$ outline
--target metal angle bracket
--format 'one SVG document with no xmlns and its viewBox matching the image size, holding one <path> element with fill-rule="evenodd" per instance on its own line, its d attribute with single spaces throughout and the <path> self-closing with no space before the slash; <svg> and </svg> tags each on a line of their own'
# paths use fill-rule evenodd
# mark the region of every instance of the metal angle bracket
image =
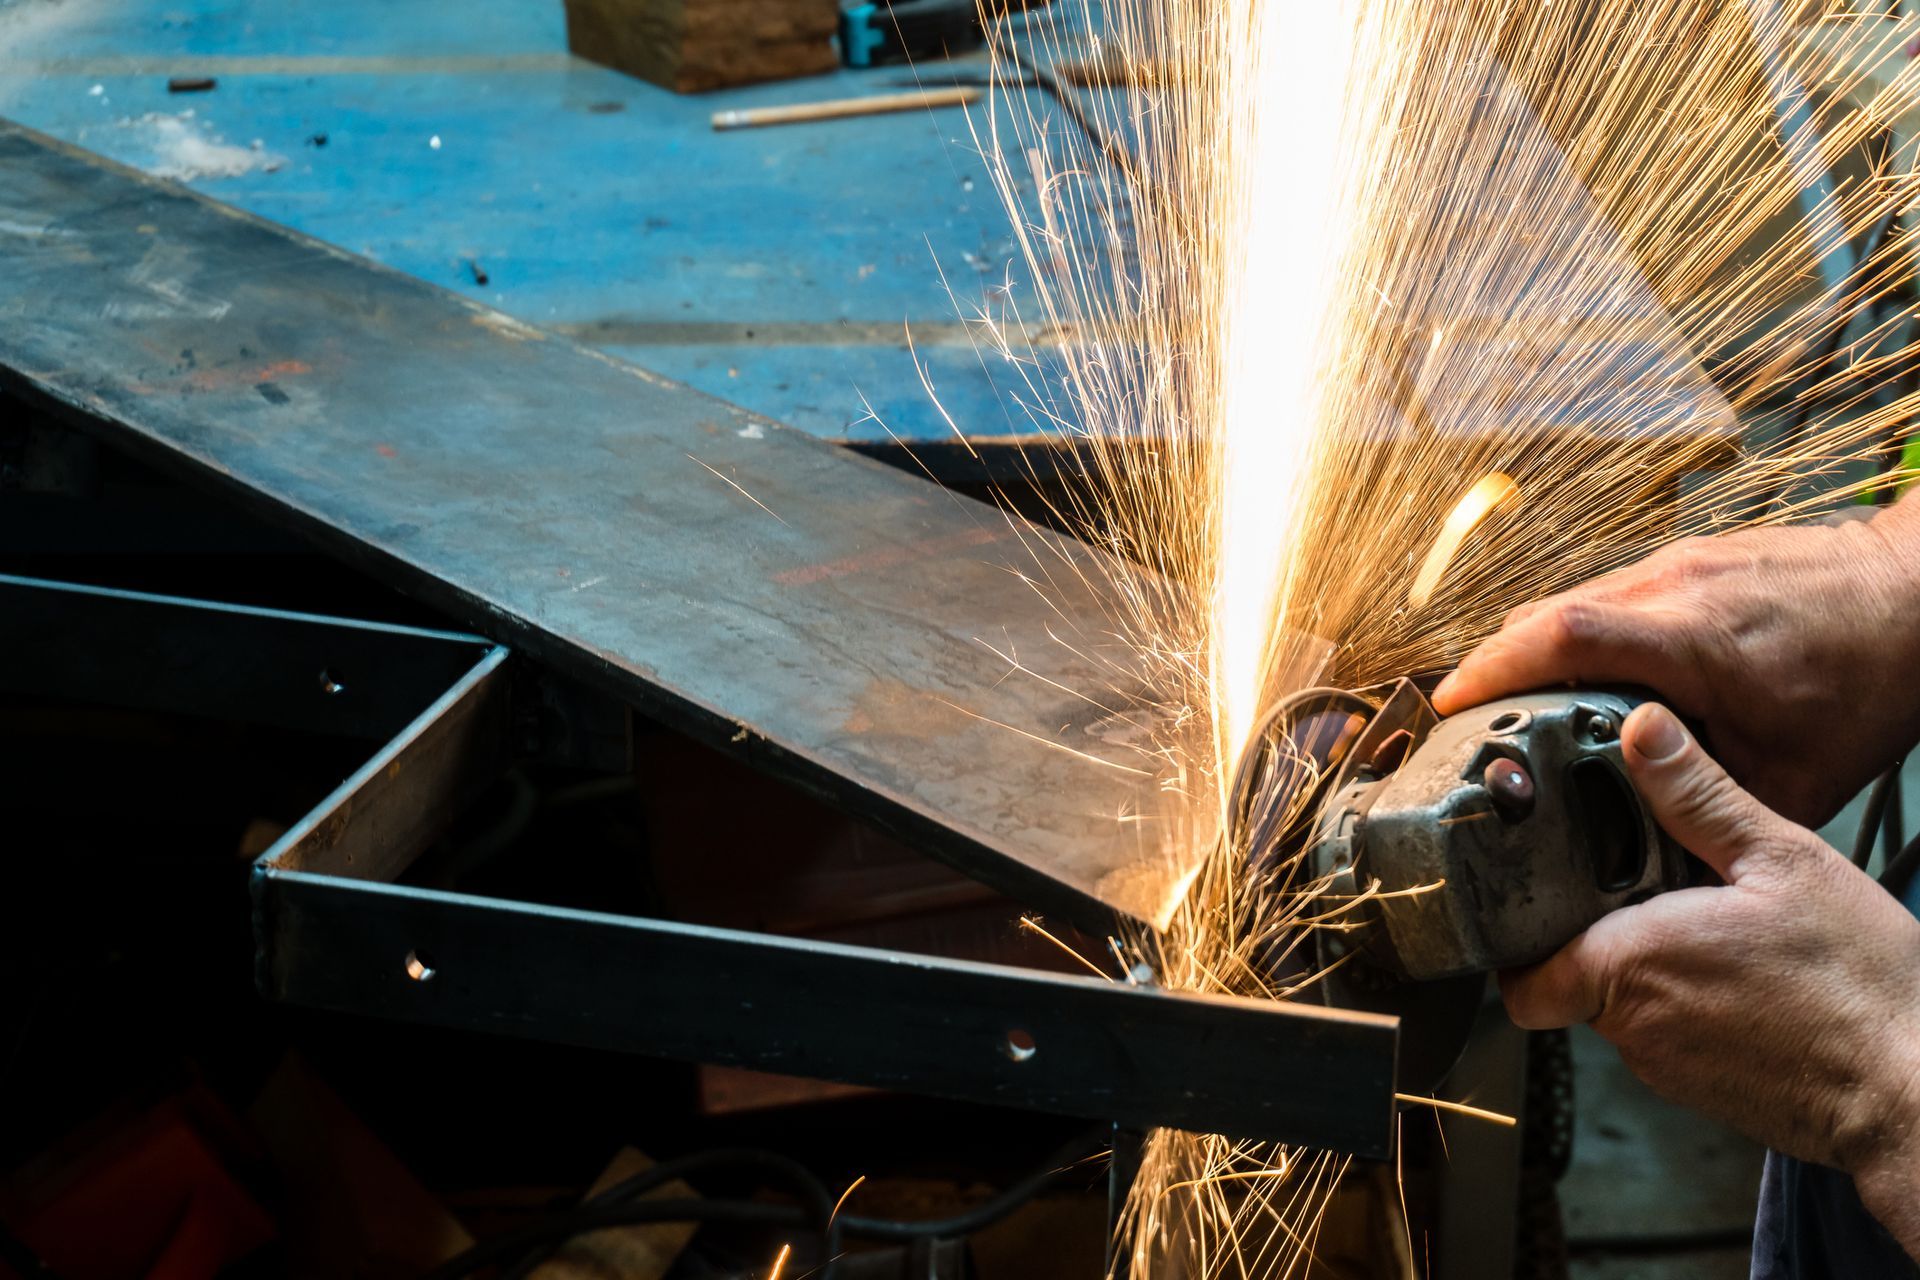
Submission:
<svg viewBox="0 0 1920 1280">
<path fill-rule="evenodd" d="M 734 1065 L 995 1105 L 1325 1147 L 1383 1160 L 1391 1153 L 1398 1020 L 1300 1004 L 1182 994 L 1089 978 L 629 916 L 573 910 L 393 884 L 421 843 L 409 814 L 446 814 L 503 755 L 499 651 L 492 651 L 258 861 L 253 882 L 261 990 L 271 998 L 314 1007 L 677 1059 Z"/>
<path fill-rule="evenodd" d="M 498 667 L 490 654 L 258 861 L 254 879 L 260 987 L 269 997 L 302 1005 L 679 1059 L 727 1064 L 997 1105 L 1325 1147 L 1386 1159 L 1391 1149 L 1397 1019 L 1303 1005 L 1171 993 L 1124 983 L 621 915 L 572 910 L 393 884 L 417 840 L 384 846 L 356 834 L 405 832 L 411 812 L 448 813 L 452 795 L 471 789 L 470 769 L 501 757 L 484 739 L 501 732 Z"/>
<path fill-rule="evenodd" d="M 1392 1148 L 1397 1019 L 1305 1005 L 1172 993 L 1126 983 L 423 889 L 395 883 L 456 815 L 520 753 L 514 686 L 525 687 L 508 650 L 477 637 L 0 575 L 0 645 L 18 693 L 211 715 L 377 742 L 373 755 L 256 862 L 252 878 L 258 986 L 267 997 L 305 1006 L 672 1058 L 737 1065 L 1015 1108 L 1288 1142 L 1386 1159 Z"/>
</svg>

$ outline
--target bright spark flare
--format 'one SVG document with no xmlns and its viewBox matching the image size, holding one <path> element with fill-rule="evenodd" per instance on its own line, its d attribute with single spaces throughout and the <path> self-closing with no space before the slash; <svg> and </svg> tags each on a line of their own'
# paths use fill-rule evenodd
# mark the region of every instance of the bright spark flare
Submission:
<svg viewBox="0 0 1920 1280">
<path fill-rule="evenodd" d="M 1369 144 L 1345 105 L 1372 92 L 1376 68 L 1354 37 L 1363 24 L 1360 0 L 1324 0 L 1314 3 L 1230 4 L 1219 11 L 1226 42 L 1217 105 L 1228 125 L 1223 145 L 1239 167 L 1222 189 L 1216 216 L 1226 231 L 1216 252 L 1223 291 L 1211 340 L 1222 352 L 1217 408 L 1220 460 L 1215 470 L 1220 533 L 1213 592 L 1213 666 L 1222 753 L 1232 759 L 1244 749 L 1265 695 L 1265 678 L 1283 604 L 1295 521 L 1312 480 L 1311 454 L 1329 406 L 1327 345 L 1336 335 L 1342 269 L 1349 266 L 1365 222 L 1350 176 Z"/>
<path fill-rule="evenodd" d="M 1428 604 L 1454 558 L 1474 529 L 1501 503 L 1520 496 L 1517 484 L 1504 473 L 1494 472 L 1483 477 L 1470 488 L 1448 514 L 1422 562 L 1409 591 L 1409 603 L 1414 609 L 1423 608 Z"/>
</svg>

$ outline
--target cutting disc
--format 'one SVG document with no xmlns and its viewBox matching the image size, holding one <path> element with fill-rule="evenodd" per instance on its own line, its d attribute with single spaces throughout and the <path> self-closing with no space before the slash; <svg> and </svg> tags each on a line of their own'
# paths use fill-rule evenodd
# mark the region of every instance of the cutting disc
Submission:
<svg viewBox="0 0 1920 1280">
<path fill-rule="evenodd" d="M 1365 945 L 1370 916 L 1366 904 L 1353 902 L 1367 887 L 1363 850 L 1350 864 L 1320 866 L 1313 857 L 1320 842 L 1364 804 L 1365 787 L 1397 768 L 1439 719 L 1422 693 L 1405 679 L 1377 693 L 1315 687 L 1281 700 L 1261 722 L 1235 776 L 1230 815 L 1252 876 L 1268 892 L 1317 892 L 1317 898 L 1304 915 L 1325 922 L 1314 930 L 1313 947 L 1275 946 L 1272 977 L 1283 985 L 1317 971 L 1321 975 L 1302 987 L 1300 997 L 1335 1007 L 1393 1015 L 1402 1019 L 1397 1085 L 1405 1093 L 1436 1089 L 1464 1048 L 1486 994 L 1485 974 L 1422 983 L 1408 982 L 1368 962 Z"/>
</svg>

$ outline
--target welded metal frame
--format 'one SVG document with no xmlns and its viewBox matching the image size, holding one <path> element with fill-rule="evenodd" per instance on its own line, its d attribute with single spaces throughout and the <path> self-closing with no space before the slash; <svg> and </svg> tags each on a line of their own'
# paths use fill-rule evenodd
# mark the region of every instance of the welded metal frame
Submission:
<svg viewBox="0 0 1920 1280">
<path fill-rule="evenodd" d="M 517 757 L 516 702 L 534 696 L 536 673 L 518 669 L 508 650 L 479 637 L 0 575 L 0 685 L 17 693 L 212 716 L 379 742 L 374 754 L 256 862 L 252 878 L 258 986 L 268 998 L 304 1006 L 685 1060 L 728 1064 L 1051 1113 L 1295 1142 L 1385 1159 L 1391 1151 L 1398 1024 L 1394 1019 L 1303 1005 L 1168 993 L 1126 983 L 419 888 L 397 882 L 458 812 Z"/>
</svg>

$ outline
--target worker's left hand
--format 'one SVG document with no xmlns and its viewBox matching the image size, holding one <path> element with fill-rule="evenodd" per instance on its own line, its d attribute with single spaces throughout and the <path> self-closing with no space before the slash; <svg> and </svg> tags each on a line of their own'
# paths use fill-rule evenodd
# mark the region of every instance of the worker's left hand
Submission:
<svg viewBox="0 0 1920 1280">
<path fill-rule="evenodd" d="M 1664 706 L 1649 703 L 1635 710 L 1622 733 L 1625 757 L 1637 788 L 1664 829 L 1722 877 L 1724 885 L 1681 890 L 1614 912 L 1538 966 L 1501 974 L 1502 992 L 1515 1023 L 1534 1030 L 1585 1021 L 1616 1046 L 1628 1067 L 1661 1095 L 1720 1119 L 1779 1151 L 1853 1173 L 1865 1203 L 1910 1252 L 1920 1257 L 1920 920 L 1812 832 L 1776 815 L 1736 785 Z"/>
</svg>

